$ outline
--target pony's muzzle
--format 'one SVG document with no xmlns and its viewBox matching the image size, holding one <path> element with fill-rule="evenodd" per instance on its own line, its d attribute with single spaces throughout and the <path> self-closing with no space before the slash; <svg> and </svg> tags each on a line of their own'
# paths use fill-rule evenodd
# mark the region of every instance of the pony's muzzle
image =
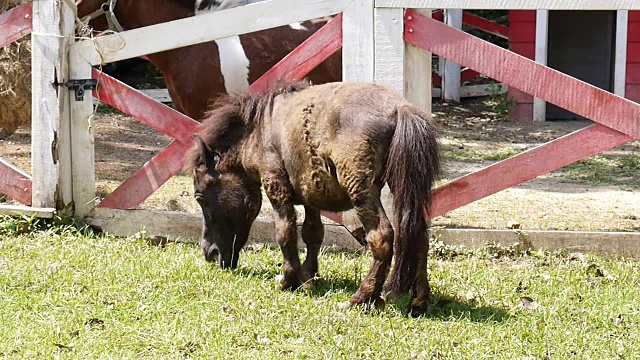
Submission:
<svg viewBox="0 0 640 360">
<path fill-rule="evenodd" d="M 220 253 L 218 248 L 214 245 L 207 246 L 209 247 L 203 246 L 203 249 L 202 247 L 204 257 L 207 262 L 215 262 L 218 260 Z"/>
</svg>

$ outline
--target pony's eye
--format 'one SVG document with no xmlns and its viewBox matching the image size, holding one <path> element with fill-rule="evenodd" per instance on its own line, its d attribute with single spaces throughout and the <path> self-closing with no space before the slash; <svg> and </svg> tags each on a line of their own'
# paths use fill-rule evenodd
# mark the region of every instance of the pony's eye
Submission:
<svg viewBox="0 0 640 360">
<path fill-rule="evenodd" d="M 204 202 L 204 198 L 202 194 L 196 193 L 194 196 L 195 200 L 200 204 L 202 204 Z"/>
</svg>

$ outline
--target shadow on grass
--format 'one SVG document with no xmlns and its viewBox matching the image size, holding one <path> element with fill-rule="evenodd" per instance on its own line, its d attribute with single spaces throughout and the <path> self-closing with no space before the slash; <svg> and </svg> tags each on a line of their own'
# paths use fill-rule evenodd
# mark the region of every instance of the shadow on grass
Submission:
<svg viewBox="0 0 640 360">
<path fill-rule="evenodd" d="M 421 317 L 427 319 L 447 321 L 451 320 L 475 322 L 481 323 L 488 322 L 503 322 L 509 319 L 509 314 L 503 309 L 495 307 L 478 305 L 473 300 L 469 301 L 463 301 L 446 295 L 438 294 L 432 294 L 432 296 L 427 313 Z M 354 294 L 358 289 L 361 281 L 351 278 L 340 277 L 336 278 L 322 278 L 315 280 L 313 286 L 304 290 L 299 290 L 314 298 L 323 298 L 339 289 L 343 293 Z M 255 277 L 261 279 L 275 279 L 275 276 L 279 274 L 278 268 L 241 268 L 234 270 L 237 274 L 248 277 Z M 386 306 L 391 307 L 401 313 L 406 314 L 406 310 L 410 299 L 410 295 L 405 295 L 397 299 L 387 302 Z"/>
</svg>

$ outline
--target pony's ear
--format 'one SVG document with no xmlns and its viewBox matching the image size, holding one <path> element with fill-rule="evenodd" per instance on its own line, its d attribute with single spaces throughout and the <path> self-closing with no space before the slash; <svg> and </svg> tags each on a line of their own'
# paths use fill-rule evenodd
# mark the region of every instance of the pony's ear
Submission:
<svg viewBox="0 0 640 360">
<path fill-rule="evenodd" d="M 198 150 L 198 166 L 204 165 L 208 168 L 215 168 L 220 158 L 219 154 L 215 151 L 211 151 L 200 136 L 194 133 L 194 138 L 196 146 Z"/>
</svg>

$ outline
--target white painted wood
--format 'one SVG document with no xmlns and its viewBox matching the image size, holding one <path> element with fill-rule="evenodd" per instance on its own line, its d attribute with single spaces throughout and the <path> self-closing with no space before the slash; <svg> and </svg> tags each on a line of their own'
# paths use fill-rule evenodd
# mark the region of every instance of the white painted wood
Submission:
<svg viewBox="0 0 640 360">
<path fill-rule="evenodd" d="M 75 19 L 75 9 L 72 2 L 58 1 L 35 1 L 33 5 L 32 60 L 32 182 L 32 206 L 53 208 L 71 202 L 71 185 L 69 127 L 69 120 L 67 103 L 69 92 L 64 88 L 52 84 L 63 83 L 68 79 L 67 50 L 74 35 Z"/>
<path fill-rule="evenodd" d="M 347 0 L 269 0 L 248 5 L 200 15 L 196 17 L 192 17 L 96 38 L 91 41 L 81 41 L 71 46 L 93 65 L 112 62 L 228 37 L 262 30 L 325 16 L 332 15 L 342 12 L 351 1 Z"/>
<path fill-rule="evenodd" d="M 95 161 L 94 130 L 92 122 L 93 116 L 93 102 L 91 93 L 87 92 L 84 97 L 84 101 L 77 101 L 72 97 L 70 98 L 71 118 L 72 158 L 73 184 L 73 198 L 75 206 L 75 217 L 81 219 L 89 213 L 95 207 Z M 70 76 L 75 79 L 89 79 L 92 77 L 91 70 L 91 65 L 87 62 L 77 53 L 73 51 L 70 54 Z"/>
<path fill-rule="evenodd" d="M 170 240 L 188 242 L 199 242 L 202 230 L 202 215 L 190 213 L 135 210 L 121 210 L 101 208 L 95 208 L 85 221 L 89 224 L 98 227 L 110 234 L 118 236 L 130 236 L 143 231 L 145 237 L 158 236 L 163 236 Z M 363 248 L 343 226 L 325 224 L 325 238 L 322 246 L 348 251 L 359 250 Z M 259 218 L 252 225 L 249 243 L 261 242 L 275 243 L 275 226 L 272 220 Z M 299 238 L 298 243 L 300 247 L 305 247 L 300 237 L 300 228 L 298 232 Z"/>
<path fill-rule="evenodd" d="M 536 29 L 535 52 L 535 61 L 543 65 L 547 65 L 548 43 L 548 24 L 549 10 L 536 10 Z M 546 121 L 546 102 L 540 98 L 534 97 L 533 102 L 533 121 L 540 122 Z"/>
<path fill-rule="evenodd" d="M 404 76 L 405 82 L 405 97 L 411 102 L 431 115 L 432 96 L 431 92 L 432 88 L 432 53 L 409 44 L 405 44 L 405 72 Z M 431 17 L 432 9 L 413 9 L 417 12 L 427 17 Z"/>
<path fill-rule="evenodd" d="M 460 65 L 452 61 L 445 59 L 444 70 L 444 74 L 442 77 L 442 85 L 444 97 L 444 100 L 449 101 L 460 102 L 460 87 L 461 75 L 460 73 L 461 69 Z M 462 28 L 462 9 L 445 9 L 445 23 L 449 26 L 461 30 Z"/>
<path fill-rule="evenodd" d="M 459 8 L 466 9 L 486 9 L 527 10 L 536 10 L 540 9 L 555 10 L 640 10 L 640 1 L 634 0 L 566 0 L 562 1 L 556 0 L 376 0 L 375 6 L 385 8 L 426 8 L 455 9 Z"/>
<path fill-rule="evenodd" d="M 382 9 L 375 9 L 375 74 L 374 78 L 375 82 L 382 84 L 391 88 L 405 96 L 405 87 L 404 83 L 405 75 L 405 43 L 403 38 L 404 28 L 404 9 L 380 8 Z"/>
<path fill-rule="evenodd" d="M 4 205 L 0 205 L 0 215 L 19 216 L 25 216 L 41 218 L 52 218 L 57 210 L 54 208 L 37 208 L 25 206 Z"/>
<path fill-rule="evenodd" d="M 625 97 L 626 74 L 627 60 L 628 32 L 628 10 L 617 10 L 616 29 L 615 52 L 614 75 L 614 93 L 622 97 Z"/>
<path fill-rule="evenodd" d="M 343 81 L 350 82 L 372 82 L 374 79 L 374 0 L 352 0 L 344 10 L 343 17 L 342 75 Z"/>
</svg>

